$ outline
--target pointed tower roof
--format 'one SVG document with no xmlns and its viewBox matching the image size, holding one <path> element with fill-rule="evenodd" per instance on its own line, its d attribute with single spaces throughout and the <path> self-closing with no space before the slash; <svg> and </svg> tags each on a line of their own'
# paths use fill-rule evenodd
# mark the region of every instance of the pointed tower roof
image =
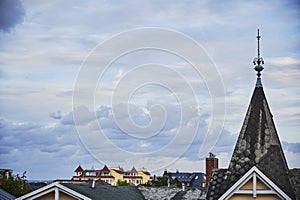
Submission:
<svg viewBox="0 0 300 200">
<path fill-rule="evenodd" d="M 207 198 L 210 199 L 217 199 L 246 174 L 254 166 L 258 169 L 291 198 L 294 199 L 294 193 L 289 178 L 289 170 L 287 164 L 275 126 L 272 113 L 271 112 L 264 92 L 261 80 L 261 72 L 264 68 L 263 67 L 264 62 L 260 54 L 259 41 L 260 39 L 259 30 L 257 38 L 258 42 L 258 57 L 254 59 L 255 70 L 257 71 L 257 79 L 254 91 L 236 144 L 229 166 L 228 170 L 216 170 L 214 171 L 210 180 Z"/>
<path fill-rule="evenodd" d="M 249 170 L 254 166 L 258 168 L 286 193 L 293 197 L 293 191 L 290 183 L 288 174 L 289 170 L 287 164 L 281 145 L 275 126 L 271 112 L 265 95 L 263 89 L 260 76 L 263 69 L 264 60 L 260 57 L 259 42 L 260 37 L 258 32 L 257 41 L 258 39 L 258 57 L 254 59 L 255 69 L 257 72 L 257 82 L 243 123 L 229 166 L 228 173 L 231 181 L 235 182 L 239 179 Z"/>
</svg>

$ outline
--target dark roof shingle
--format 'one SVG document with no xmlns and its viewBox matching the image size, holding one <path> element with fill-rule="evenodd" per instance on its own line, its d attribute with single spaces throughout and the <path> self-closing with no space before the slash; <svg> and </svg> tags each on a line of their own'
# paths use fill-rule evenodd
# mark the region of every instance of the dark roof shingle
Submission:
<svg viewBox="0 0 300 200">
<path fill-rule="evenodd" d="M 145 199 L 141 192 L 136 188 L 138 187 L 130 186 L 120 186 L 100 185 L 96 185 L 94 189 L 93 187 L 92 189 L 91 184 L 85 184 L 61 183 L 62 185 L 71 189 L 94 200 L 104 200 L 108 199 L 121 200 L 141 200 Z"/>
</svg>

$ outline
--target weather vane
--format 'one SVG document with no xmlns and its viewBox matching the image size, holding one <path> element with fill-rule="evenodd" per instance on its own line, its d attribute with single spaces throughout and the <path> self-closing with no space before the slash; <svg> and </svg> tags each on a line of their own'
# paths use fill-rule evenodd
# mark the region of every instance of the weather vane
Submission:
<svg viewBox="0 0 300 200">
<path fill-rule="evenodd" d="M 258 50 L 258 55 L 255 59 L 254 57 L 253 63 L 255 66 L 255 71 L 257 71 L 257 77 L 258 75 L 256 86 L 258 87 L 262 87 L 260 76 L 261 76 L 261 71 L 265 68 L 262 66 L 264 63 L 263 59 L 264 58 L 260 57 L 260 43 L 259 43 L 261 36 L 259 34 L 259 28 L 258 30 L 258 34 L 256 38 L 257 38 L 258 45 L 257 52 Z"/>
</svg>

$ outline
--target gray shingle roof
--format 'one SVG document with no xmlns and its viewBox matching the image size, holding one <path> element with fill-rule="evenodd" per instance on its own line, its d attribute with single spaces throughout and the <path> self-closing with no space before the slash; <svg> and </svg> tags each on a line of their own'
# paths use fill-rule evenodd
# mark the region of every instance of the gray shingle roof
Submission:
<svg viewBox="0 0 300 200">
<path fill-rule="evenodd" d="M 145 199 L 141 192 L 136 187 L 132 186 L 120 186 L 100 185 L 96 185 L 95 188 L 91 188 L 91 184 L 85 184 L 81 183 L 81 184 L 66 183 L 62 183 L 60 184 L 71 189 L 94 200 L 105 200 L 109 199 L 120 200 L 141 200 Z"/>
<path fill-rule="evenodd" d="M 289 175 L 291 183 L 296 195 L 296 199 L 299 200 L 300 200 L 300 169 L 290 169 L 289 171 Z"/>
<path fill-rule="evenodd" d="M 15 197 L 9 193 L 0 188 L 0 199 L 3 200 L 13 200 L 17 198 Z"/>
<path fill-rule="evenodd" d="M 226 174 L 227 174 L 227 169 L 214 169 L 212 172 L 212 174 L 209 183 L 209 187 L 207 193 L 206 199 L 209 200 L 214 200 L 216 199 L 228 189 L 228 182 Z"/>
</svg>

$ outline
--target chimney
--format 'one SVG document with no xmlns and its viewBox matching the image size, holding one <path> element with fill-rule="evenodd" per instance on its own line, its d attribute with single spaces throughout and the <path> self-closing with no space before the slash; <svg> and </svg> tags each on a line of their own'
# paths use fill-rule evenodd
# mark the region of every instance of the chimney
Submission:
<svg viewBox="0 0 300 200">
<path fill-rule="evenodd" d="M 209 182 L 211 175 L 213 169 L 218 169 L 218 158 L 216 158 L 214 154 L 210 152 L 208 157 L 206 159 L 206 187 L 208 187 Z"/>
<path fill-rule="evenodd" d="M 91 188 L 95 188 L 96 180 L 97 179 L 92 179 L 92 183 Z"/>
</svg>

